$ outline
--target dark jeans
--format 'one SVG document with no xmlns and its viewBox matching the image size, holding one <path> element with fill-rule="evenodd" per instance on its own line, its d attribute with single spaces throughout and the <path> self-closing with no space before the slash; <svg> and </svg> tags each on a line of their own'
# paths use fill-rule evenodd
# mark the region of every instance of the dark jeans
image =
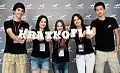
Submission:
<svg viewBox="0 0 120 73">
<path fill-rule="evenodd" d="M 68 62 L 58 62 L 60 63 L 53 62 L 52 65 L 54 73 L 68 73 Z"/>
</svg>

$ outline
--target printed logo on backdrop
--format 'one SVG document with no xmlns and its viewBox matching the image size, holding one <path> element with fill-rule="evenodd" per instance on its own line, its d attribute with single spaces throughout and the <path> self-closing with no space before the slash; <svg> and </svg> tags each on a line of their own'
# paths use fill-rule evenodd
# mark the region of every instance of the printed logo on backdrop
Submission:
<svg viewBox="0 0 120 73">
<path fill-rule="evenodd" d="M 0 53 L 3 53 L 4 51 L 4 49 L 0 49 Z"/>
<path fill-rule="evenodd" d="M 2 25 L 0 28 L 0 32 L 4 31 L 4 27 Z"/>
<path fill-rule="evenodd" d="M 66 30 L 69 30 L 70 29 L 70 25 L 66 25 Z"/>
<path fill-rule="evenodd" d="M 22 16 L 22 20 L 28 20 L 27 15 L 23 15 L 25 16 Z"/>
<path fill-rule="evenodd" d="M 66 16 L 65 14 L 63 15 L 62 15 L 57 19 L 60 19 L 65 20 Z"/>
<path fill-rule="evenodd" d="M 54 20 L 54 17 L 51 15 L 49 15 L 47 16 L 49 20 Z"/>
<path fill-rule="evenodd" d="M 13 15 L 9 16 L 7 16 L 6 20 L 11 20 L 13 17 Z"/>
<path fill-rule="evenodd" d="M 120 4 L 115 4 L 113 8 L 120 8 Z"/>
<path fill-rule="evenodd" d="M 0 37 L 0 43 L 1 45 L 4 41 L 3 42 L 2 37 Z"/>
<path fill-rule="evenodd" d="M 64 4 L 64 9 L 72 9 L 71 4 L 66 4 L 65 6 Z"/>
<path fill-rule="evenodd" d="M 37 20 L 40 15 L 35 15 L 37 16 L 33 16 L 32 20 Z M 49 15 L 47 16 L 49 20 L 53 20 L 53 16 L 51 15 Z"/>
<path fill-rule="evenodd" d="M 107 8 L 111 8 L 109 7 L 110 5 L 108 3 L 106 4 L 105 5 L 106 10 Z"/>
<path fill-rule="evenodd" d="M 92 4 L 87 8 L 94 9 L 94 5 L 96 4 Z"/>
<path fill-rule="evenodd" d="M 5 6 L 7 5 L 5 4 L 1 4 L 0 7 L 0 9 L 7 9 Z"/>
<path fill-rule="evenodd" d="M 30 4 L 27 4 L 26 7 L 26 9 L 33 9 L 32 5 L 33 6 L 34 5 Z"/>
<path fill-rule="evenodd" d="M 12 10 L 14 6 L 14 5 L 15 4 L 11 5 L 10 9 Z"/>
<path fill-rule="evenodd" d="M 22 16 L 22 20 L 28 20 L 27 15 L 23 15 L 25 16 Z M 7 16 L 6 20 L 11 20 L 13 17 L 13 15 L 9 16 Z"/>
<path fill-rule="evenodd" d="M 109 16 L 114 18 L 117 19 L 117 18 L 116 14 L 112 14 Z"/>
<path fill-rule="evenodd" d="M 46 9 L 45 4 L 41 4 L 41 6 L 40 4 L 38 9 L 45 9 L 45 7 Z"/>
<path fill-rule="evenodd" d="M 53 4 L 52 7 L 52 9 L 59 9 L 58 4 Z"/>
<path fill-rule="evenodd" d="M 32 20 L 37 20 L 40 15 L 35 15 L 37 16 L 33 16 Z"/>
<path fill-rule="evenodd" d="M 76 6 L 76 9 L 84 9 L 84 4 L 80 4 Z"/>
<path fill-rule="evenodd" d="M 86 15 L 85 15 L 84 19 L 87 20 L 88 20 L 92 19 L 92 15 L 90 14 Z"/>
</svg>

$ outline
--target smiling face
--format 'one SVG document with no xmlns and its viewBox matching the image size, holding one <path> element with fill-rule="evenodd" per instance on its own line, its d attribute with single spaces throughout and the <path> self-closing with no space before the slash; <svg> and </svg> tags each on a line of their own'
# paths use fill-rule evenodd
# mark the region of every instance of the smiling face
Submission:
<svg viewBox="0 0 120 73">
<path fill-rule="evenodd" d="M 76 27 L 77 28 L 81 26 L 81 21 L 76 15 L 74 18 L 74 23 Z"/>
<path fill-rule="evenodd" d="M 24 10 L 22 8 L 18 8 L 14 11 L 13 12 L 14 14 L 17 19 L 21 19 L 24 13 Z"/>
<path fill-rule="evenodd" d="M 100 17 L 104 16 L 105 9 L 104 9 L 102 5 L 98 6 L 96 8 L 96 13 L 98 17 Z"/>
<path fill-rule="evenodd" d="M 63 29 L 63 24 L 60 22 L 58 22 L 57 25 L 57 29 L 58 31 L 62 31 Z"/>
<path fill-rule="evenodd" d="M 39 24 L 40 28 L 40 29 L 44 29 L 46 26 L 46 19 L 44 18 L 42 18 Z"/>
</svg>

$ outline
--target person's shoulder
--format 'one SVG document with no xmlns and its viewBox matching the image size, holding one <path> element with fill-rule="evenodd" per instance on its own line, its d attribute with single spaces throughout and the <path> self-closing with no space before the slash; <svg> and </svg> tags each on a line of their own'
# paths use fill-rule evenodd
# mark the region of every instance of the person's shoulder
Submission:
<svg viewBox="0 0 120 73">
<path fill-rule="evenodd" d="M 98 20 L 99 19 L 96 19 L 92 20 L 92 23 L 96 23 Z"/>
<path fill-rule="evenodd" d="M 28 22 L 22 20 L 21 22 L 24 24 L 29 25 Z"/>
<path fill-rule="evenodd" d="M 31 29 L 31 31 L 38 31 L 35 29 Z"/>
<path fill-rule="evenodd" d="M 8 26 L 14 22 L 11 20 L 6 20 L 8 21 L 4 21 L 4 26 Z"/>
<path fill-rule="evenodd" d="M 4 21 L 4 23 L 11 23 L 13 21 L 11 20 L 6 20 L 8 21 Z"/>
<path fill-rule="evenodd" d="M 110 20 L 115 20 L 115 18 L 113 17 L 106 17 L 106 19 L 112 21 Z"/>
</svg>

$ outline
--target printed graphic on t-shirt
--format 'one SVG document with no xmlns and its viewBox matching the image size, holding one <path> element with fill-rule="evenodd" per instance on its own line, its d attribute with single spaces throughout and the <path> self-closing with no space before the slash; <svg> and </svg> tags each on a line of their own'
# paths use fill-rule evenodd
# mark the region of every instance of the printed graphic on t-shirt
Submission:
<svg viewBox="0 0 120 73">
<path fill-rule="evenodd" d="M 110 28 L 111 28 L 111 24 L 107 27 Z"/>
<path fill-rule="evenodd" d="M 45 44 L 44 43 L 40 43 L 40 51 L 45 51 Z"/>
</svg>

